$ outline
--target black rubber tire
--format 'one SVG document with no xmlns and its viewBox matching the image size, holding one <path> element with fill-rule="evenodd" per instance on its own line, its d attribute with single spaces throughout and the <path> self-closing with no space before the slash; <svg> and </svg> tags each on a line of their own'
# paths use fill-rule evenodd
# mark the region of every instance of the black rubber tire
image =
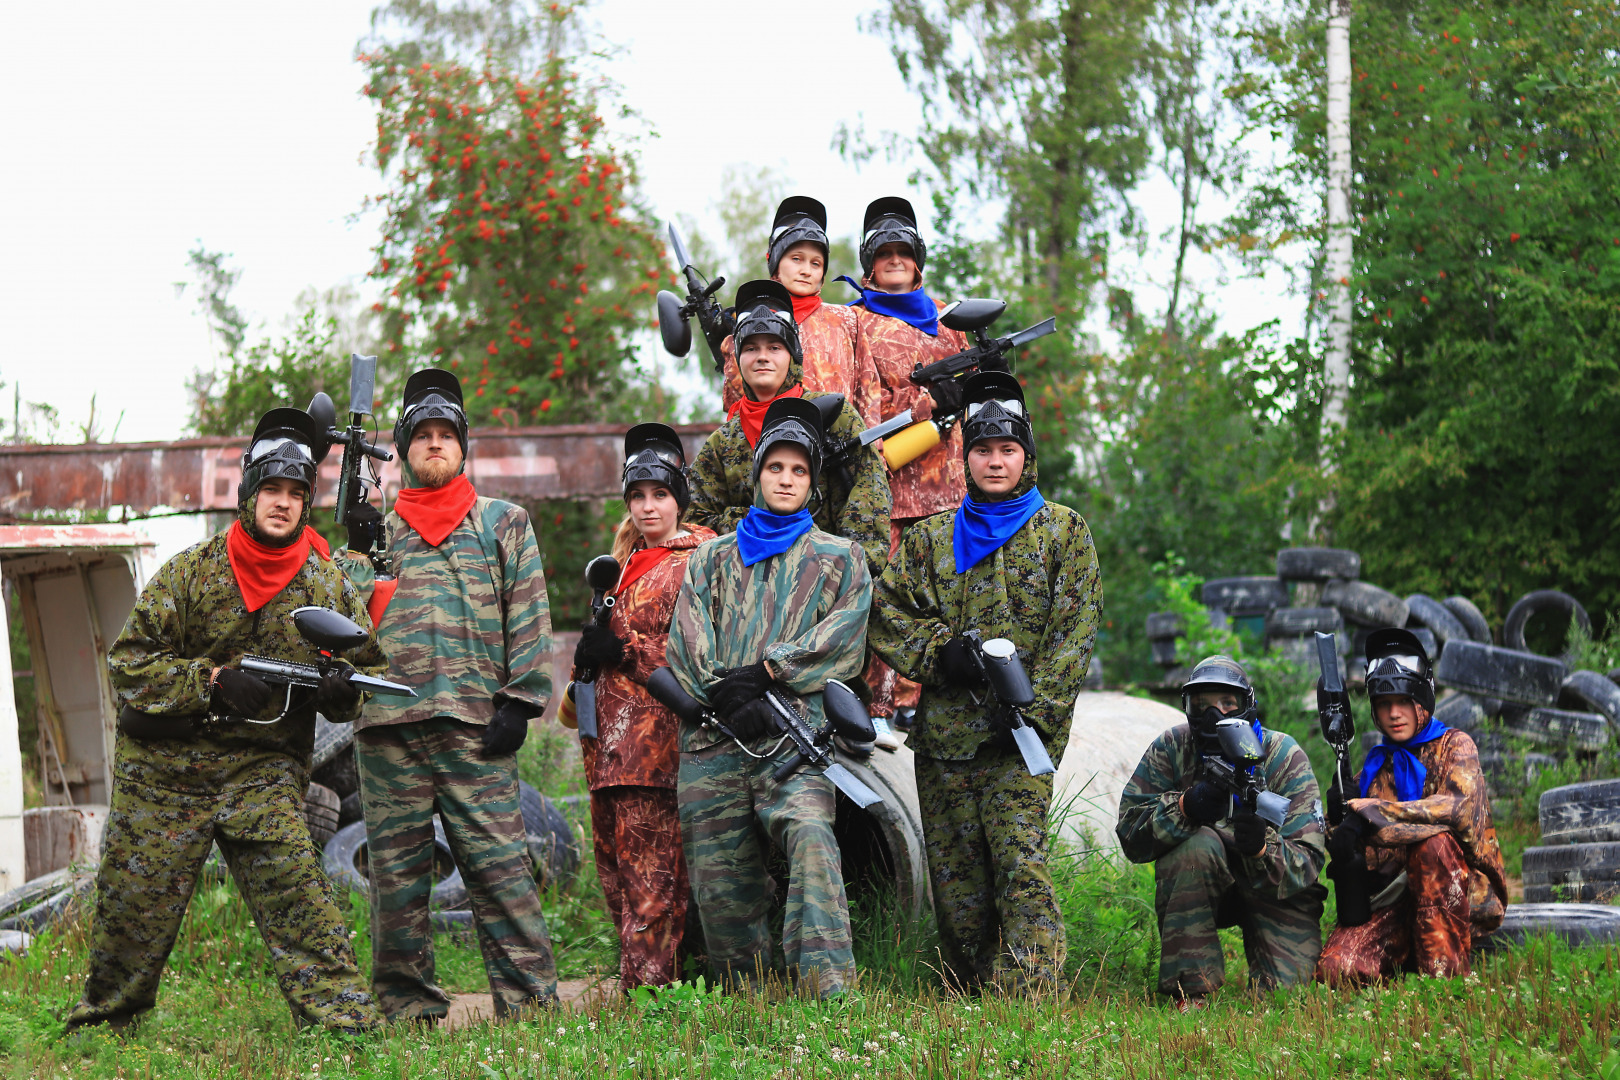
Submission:
<svg viewBox="0 0 1620 1080">
<path fill-rule="evenodd" d="M 1354 580 L 1360 577 L 1361 561 L 1358 553 L 1344 549 L 1312 547 L 1280 549 L 1276 562 L 1278 578 L 1287 581 L 1305 581 Z"/>
<path fill-rule="evenodd" d="M 1256 577 L 1213 579 L 1205 582 L 1201 591 L 1201 600 L 1206 607 L 1220 610 L 1233 617 L 1244 617 L 1264 615 L 1274 609 L 1287 606 L 1290 600 L 1287 584 L 1275 577 Z"/>
<path fill-rule="evenodd" d="M 1550 934 L 1573 946 L 1598 945 L 1620 941 L 1620 907 L 1589 904 L 1527 903 L 1509 905 L 1503 923 L 1496 931 L 1476 941 L 1476 949 L 1488 951 L 1512 947 L 1521 944 L 1528 938 Z"/>
<path fill-rule="evenodd" d="M 358 764 L 352 742 L 349 747 L 338 752 L 321 766 L 312 770 L 311 775 L 313 781 L 321 784 L 335 791 L 341 799 L 359 791 L 359 781 Z"/>
<path fill-rule="evenodd" d="M 366 842 L 366 822 L 359 821 L 338 830 L 325 847 L 323 855 L 323 869 L 336 888 L 351 890 L 369 898 L 370 892 L 369 881 L 359 869 L 359 859 Z M 455 867 L 452 854 L 441 823 L 436 814 L 433 821 L 435 843 L 439 857 L 453 867 L 452 872 L 435 884 L 430 895 L 430 904 L 433 908 L 448 909 L 463 907 L 468 903 L 468 894 L 459 867 Z"/>
<path fill-rule="evenodd" d="M 1431 663 L 1438 657 L 1443 645 L 1437 640 L 1433 631 L 1425 627 L 1413 627 L 1409 630 L 1418 640 L 1426 655 L 1431 659 Z"/>
<path fill-rule="evenodd" d="M 1477 642 L 1491 644 L 1493 640 L 1488 621 L 1478 607 L 1468 598 L 1459 595 L 1446 598 L 1442 603 L 1464 627 L 1470 639 Z"/>
<path fill-rule="evenodd" d="M 1553 706 L 1569 673 L 1567 667 L 1559 660 L 1471 641 L 1455 640 L 1448 643 L 1441 652 L 1434 674 L 1438 683 L 1483 697 L 1496 698 L 1533 706 Z"/>
<path fill-rule="evenodd" d="M 1522 876 L 1528 901 L 1531 887 L 1540 887 L 1548 894 L 1537 898 L 1549 902 L 1606 902 L 1620 896 L 1620 841 L 1532 847 L 1525 850 L 1522 857 Z"/>
<path fill-rule="evenodd" d="M 1432 632 L 1438 645 L 1442 647 L 1451 640 L 1473 641 L 1466 628 L 1444 604 L 1424 594 L 1414 594 L 1406 597 L 1409 613 L 1407 623 L 1408 628 L 1426 628 Z M 1431 658 L 1437 653 L 1429 652 Z"/>
<path fill-rule="evenodd" d="M 73 912 L 83 899 L 93 904 L 97 875 L 85 873 L 76 876 L 71 874 L 57 883 L 60 887 L 50 891 L 29 906 L 0 921 L 0 930 L 18 930 L 33 934 L 52 923 L 65 918 Z"/>
<path fill-rule="evenodd" d="M 1614 728 L 1620 729 L 1620 688 L 1605 676 L 1593 671 L 1580 670 L 1570 673 L 1563 685 L 1563 696 L 1586 708 L 1604 715 Z"/>
<path fill-rule="evenodd" d="M 1173 612 L 1154 612 L 1147 615 L 1145 627 L 1148 640 L 1154 642 L 1174 639 L 1183 632 L 1181 617 Z"/>
<path fill-rule="evenodd" d="M 1582 750 L 1594 751 L 1604 749 L 1609 743 L 1611 736 L 1609 721 L 1602 714 L 1559 709 L 1548 707 L 1532 707 L 1528 709 L 1504 710 L 1502 721 L 1504 730 L 1539 743 L 1553 745 L 1569 745 Z"/>
<path fill-rule="evenodd" d="M 1525 632 L 1529 621 L 1533 616 L 1544 613 L 1559 615 L 1566 627 L 1572 616 L 1588 635 L 1591 631 L 1591 621 L 1584 607 L 1573 597 L 1559 590 L 1535 590 L 1525 595 L 1509 610 L 1503 624 L 1502 639 L 1505 647 L 1529 652 Z"/>
<path fill-rule="evenodd" d="M 306 825 L 318 850 L 323 850 L 338 828 L 341 801 L 335 792 L 321 784 L 312 782 L 305 793 L 304 814 Z"/>
<path fill-rule="evenodd" d="M 1478 753 L 1481 769 L 1485 776 L 1490 794 L 1497 798 L 1518 797 L 1533 784 L 1540 773 L 1559 764 L 1553 756 L 1536 752 L 1522 752 L 1481 748 Z"/>
<path fill-rule="evenodd" d="M 319 769 L 351 746 L 354 740 L 354 723 L 334 724 L 317 712 L 314 745 L 311 761 L 311 770 Z"/>
<path fill-rule="evenodd" d="M 1341 634 L 1344 628 L 1343 617 L 1337 608 L 1328 606 L 1314 607 L 1291 607 L 1275 609 L 1266 615 L 1265 632 L 1268 637 L 1309 637 L 1316 632 Z"/>
<path fill-rule="evenodd" d="M 70 886 L 73 879 L 72 867 L 65 867 L 28 880 L 14 889 L 0 895 L 0 919 L 4 919 L 34 906 Z"/>
<path fill-rule="evenodd" d="M 1173 639 L 1168 640 L 1156 640 L 1150 642 L 1153 661 L 1156 665 L 1167 668 L 1174 667 L 1178 662 L 1177 658 L 1178 642 Z"/>
<path fill-rule="evenodd" d="M 520 782 L 520 805 L 528 838 L 528 846 L 535 865 L 537 885 L 543 890 L 554 888 L 560 891 L 568 889 L 576 876 L 581 856 L 578 838 L 567 818 L 555 804 L 526 783 Z"/>
<path fill-rule="evenodd" d="M 357 791 L 341 799 L 338 823 L 338 829 L 364 819 L 362 795 Z"/>
<path fill-rule="evenodd" d="M 1607 779 L 1573 784 L 1550 789 L 1541 794 L 1538 813 L 1543 845 L 1620 842 L 1620 779 Z"/>
<path fill-rule="evenodd" d="M 1405 625 L 1409 614 L 1406 602 L 1398 596 L 1375 585 L 1357 580 L 1351 581 L 1335 580 L 1327 583 L 1322 592 L 1321 603 L 1340 609 L 1345 619 L 1360 626 L 1376 628 Z"/>
<path fill-rule="evenodd" d="M 1482 729 L 1490 718 L 1479 700 L 1467 693 L 1456 693 L 1437 703 L 1434 718 L 1447 726 L 1467 732 L 1474 732 Z"/>
</svg>

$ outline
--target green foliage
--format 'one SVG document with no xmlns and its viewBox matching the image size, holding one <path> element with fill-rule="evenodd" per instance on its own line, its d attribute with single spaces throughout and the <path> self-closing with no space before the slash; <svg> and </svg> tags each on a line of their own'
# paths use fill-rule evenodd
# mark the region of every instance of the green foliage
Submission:
<svg viewBox="0 0 1620 1080">
<path fill-rule="evenodd" d="M 335 345 L 341 326 L 334 315 L 321 315 L 313 304 L 303 311 L 287 336 L 279 340 L 266 339 L 229 355 L 227 367 L 217 376 L 209 377 L 207 394 L 195 397 L 192 426 L 199 435 L 250 436 L 259 418 L 274 407 L 304 408 L 316 392 L 324 391 L 333 396 L 340 409 L 347 406 L 346 390 L 349 380 L 349 358 Z"/>
</svg>

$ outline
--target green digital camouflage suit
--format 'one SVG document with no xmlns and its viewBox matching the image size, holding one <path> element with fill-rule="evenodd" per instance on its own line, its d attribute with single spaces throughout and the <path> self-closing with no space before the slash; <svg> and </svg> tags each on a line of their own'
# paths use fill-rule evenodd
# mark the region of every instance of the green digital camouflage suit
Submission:
<svg viewBox="0 0 1620 1080">
<path fill-rule="evenodd" d="M 1236 853 L 1229 823 L 1195 827 L 1180 810 L 1180 796 L 1198 777 L 1199 762 L 1196 741 L 1185 723 L 1167 730 L 1149 747 L 1122 794 L 1116 831 L 1126 858 L 1155 864 L 1156 906 L 1161 938 L 1160 992 L 1179 998 L 1210 994 L 1224 983 L 1224 964 L 1217 927 L 1240 926 L 1252 982 L 1266 988 L 1290 986 L 1311 980 L 1322 946 L 1320 922 L 1326 890 L 1317 881 L 1326 859 L 1319 789 L 1307 757 L 1292 737 L 1277 731 L 1264 731 L 1264 759 L 1259 768 L 1268 790 L 1288 798 L 1290 807 L 1281 832 L 1268 827 L 1266 848 L 1257 858 Z"/>
<path fill-rule="evenodd" d="M 782 850 L 790 869 L 781 948 L 787 970 L 805 988 L 824 996 L 843 992 L 855 977 L 848 906 L 834 832 L 835 788 L 824 775 L 801 769 L 779 784 L 770 775 L 794 750 L 765 736 L 749 746 L 760 761 L 702 728 L 682 724 L 677 792 L 687 866 L 715 978 L 745 982 L 774 969 L 769 927 L 774 885 L 765 865 L 770 845 Z M 861 672 L 872 587 L 864 556 L 856 543 L 812 529 L 785 551 L 745 568 L 733 533 L 700 545 L 689 558 L 667 646 L 669 664 L 686 690 L 703 703 L 720 670 L 768 660 L 777 671 L 777 683 L 817 728 L 825 723 L 820 692 L 829 679 L 850 680 Z"/>
<path fill-rule="evenodd" d="M 940 650 L 953 637 L 969 630 L 1013 640 L 1034 686 L 1037 700 L 1023 711 L 1056 762 L 1066 747 L 1071 719 L 1097 630 L 1102 600 L 1097 554 L 1085 521 L 1070 508 L 1047 502 L 1008 542 L 963 574 L 956 573 L 953 546 L 955 513 L 939 513 L 910 525 L 878 586 L 870 634 L 874 649 L 902 675 L 923 685 L 911 736 L 936 916 L 953 981 L 970 989 L 990 981 L 1004 989 L 1056 984 L 1066 955 L 1064 926 L 1047 864 L 1053 776 L 1031 776 L 1009 735 L 996 729 L 990 706 L 975 700 L 974 691 L 949 683 L 939 669 Z M 1020 497 L 1038 482 L 1036 461 L 1030 456 L 1018 485 L 1002 499 Z M 996 501 L 968 478 L 968 491 L 978 501 Z"/>
<path fill-rule="evenodd" d="M 313 552 L 289 584 L 257 612 L 248 613 L 227 556 L 224 532 L 171 558 L 144 589 L 108 657 L 109 680 L 121 704 L 155 716 L 196 718 L 195 735 L 148 740 L 120 732 L 115 742 L 111 810 L 104 833 L 87 979 L 81 1000 L 69 1016 L 69 1027 L 100 1022 L 122 1023 L 155 1004 L 161 974 L 211 844 L 217 843 L 268 947 L 280 987 L 298 1021 L 353 1031 L 373 1027 L 380 1017 L 359 973 L 347 930 L 302 815 L 316 720 L 310 691 L 295 691 L 289 715 L 266 726 L 234 719 L 206 722 L 212 668 L 237 664 L 246 652 L 312 664 L 320 657 L 297 633 L 289 616 L 300 605 L 334 608 L 363 626 L 370 625 L 362 599 L 337 566 Z M 383 656 L 374 638 L 345 656 L 364 674 L 382 675 Z M 262 720 L 279 713 L 284 697 L 278 692 L 275 707 Z"/>
<path fill-rule="evenodd" d="M 432 815 L 437 811 L 468 891 L 498 1018 L 527 1006 L 555 1003 L 556 975 L 552 948 L 537 889 L 520 807 L 515 755 L 486 760 L 481 753 L 483 732 L 499 703 L 511 699 L 542 714 L 552 693 L 550 616 L 541 558 L 526 510 L 511 503 L 482 497 L 438 547 L 432 546 L 394 511 L 387 516 L 389 566 L 400 582 L 377 628 L 389 660 L 388 677 L 414 687 L 416 699 L 373 699 L 358 724 L 356 737 L 372 885 L 373 988 L 389 1020 L 443 1016 L 450 996 L 436 984 L 429 905 L 434 857 Z M 370 590 L 372 568 L 363 560 L 348 560 L 349 571 Z"/>
<path fill-rule="evenodd" d="M 867 556 L 871 573 L 879 573 L 886 564 L 890 548 L 890 516 L 891 496 L 886 467 L 875 449 L 869 447 L 857 452 L 848 468 L 849 484 L 833 470 L 824 467 L 809 504 L 817 529 L 858 542 Z M 691 503 L 685 520 L 711 528 L 720 536 L 733 532 L 755 502 L 752 483 L 753 449 L 735 416 L 721 425 L 706 441 L 693 462 L 690 475 Z M 854 407 L 846 401 L 827 435 L 836 442 L 856 438 L 866 429 Z M 784 392 L 801 383 L 802 366 L 793 360 L 783 387 Z M 811 401 L 830 395 L 806 391 L 803 396 Z M 751 401 L 754 391 L 745 387 Z"/>
</svg>

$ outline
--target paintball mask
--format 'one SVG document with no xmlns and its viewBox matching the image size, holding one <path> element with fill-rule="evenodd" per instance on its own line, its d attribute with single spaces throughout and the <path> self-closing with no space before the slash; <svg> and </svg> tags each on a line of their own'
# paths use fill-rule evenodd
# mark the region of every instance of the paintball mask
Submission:
<svg viewBox="0 0 1620 1080">
<path fill-rule="evenodd" d="M 1216 655 L 1207 658 L 1194 667 L 1181 691 L 1184 711 L 1202 752 L 1216 754 L 1223 752 L 1218 729 L 1222 722 L 1231 719 L 1250 726 L 1258 716 L 1257 697 L 1243 667 L 1230 657 Z"/>
<path fill-rule="evenodd" d="M 642 423 L 634 426 L 627 432 L 624 443 L 624 463 L 622 473 L 622 486 L 624 497 L 628 501 L 631 485 L 648 480 L 668 489 L 684 514 L 690 502 L 690 491 L 687 479 L 684 451 L 678 435 L 669 426 L 659 423 Z"/>
<path fill-rule="evenodd" d="M 438 419 L 450 423 L 456 432 L 465 459 L 468 449 L 468 424 L 461 385 L 456 375 L 444 369 L 428 368 L 413 373 L 408 379 L 403 397 L 404 407 L 394 429 L 394 443 L 402 458 L 406 455 L 416 427 L 427 420 Z"/>
<path fill-rule="evenodd" d="M 1435 705 L 1435 685 L 1430 662 L 1416 635 L 1405 629 L 1389 627 L 1372 632 L 1366 640 L 1367 667 L 1366 686 L 1370 701 L 1382 696 L 1409 696 L 1432 716 Z"/>
<path fill-rule="evenodd" d="M 962 424 L 964 457 L 974 443 L 989 439 L 1011 439 L 1021 445 L 1029 462 L 1035 459 L 1033 430 L 1021 387 L 1016 378 L 1008 372 L 994 371 L 980 371 L 968 377 L 963 384 L 964 407 Z"/>
<path fill-rule="evenodd" d="M 797 325 L 793 315 L 791 295 L 781 283 L 770 280 L 757 280 L 744 283 L 738 288 L 735 299 L 736 324 L 733 333 L 736 351 L 740 361 L 742 346 L 748 337 L 760 334 L 776 336 L 784 342 L 795 363 L 802 364 L 803 354 Z"/>
<path fill-rule="evenodd" d="M 764 463 L 770 449 L 781 443 L 790 443 L 804 450 L 810 462 L 812 494 L 819 481 L 822 462 L 822 432 L 820 411 L 815 404 L 801 397 L 779 397 L 771 402 L 763 421 L 760 438 L 754 451 L 751 481 L 757 488 Z"/>
<path fill-rule="evenodd" d="M 767 262 L 769 275 L 774 278 L 784 254 L 797 243 L 807 242 L 820 246 L 825 260 L 830 258 L 830 243 L 826 230 L 826 210 L 822 203 L 810 197 L 796 196 L 785 199 L 778 207 L 769 240 Z"/>
<path fill-rule="evenodd" d="M 871 275 L 877 251 L 887 243 L 901 242 L 910 247 L 919 272 L 924 268 L 926 259 L 926 246 L 917 228 L 916 215 L 909 201 L 901 197 L 885 197 L 872 202 L 866 209 L 859 252 L 860 263 L 864 275 Z"/>
<path fill-rule="evenodd" d="M 290 479 L 305 486 L 308 501 L 313 501 L 318 463 L 326 456 L 329 445 L 323 437 L 324 432 L 307 412 L 292 408 L 276 408 L 265 414 L 258 423 L 251 441 L 242 458 L 242 478 L 238 488 L 238 502 L 244 502 L 252 498 L 265 481 L 274 478 Z"/>
</svg>

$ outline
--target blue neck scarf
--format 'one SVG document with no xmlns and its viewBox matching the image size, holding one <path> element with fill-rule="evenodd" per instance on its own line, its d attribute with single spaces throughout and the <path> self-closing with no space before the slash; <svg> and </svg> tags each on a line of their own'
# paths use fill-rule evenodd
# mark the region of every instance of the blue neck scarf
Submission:
<svg viewBox="0 0 1620 1080">
<path fill-rule="evenodd" d="M 812 516 L 807 508 L 803 508 L 790 515 L 781 515 L 753 506 L 737 527 L 738 549 L 745 566 L 751 566 L 767 558 L 784 552 L 813 527 Z"/>
<path fill-rule="evenodd" d="M 984 503 L 967 496 L 956 513 L 953 538 L 956 573 L 964 573 L 1002 546 L 1030 520 L 1045 504 L 1044 498 L 1035 486 L 1023 495 L 1006 501 Z"/>
<path fill-rule="evenodd" d="M 1403 802 L 1415 801 L 1422 798 L 1428 769 L 1410 749 L 1434 741 L 1451 729 L 1432 717 L 1427 725 L 1406 743 L 1396 743 L 1386 739 L 1371 749 L 1359 778 L 1361 796 L 1366 797 L 1371 783 L 1382 768 L 1386 760 L 1393 758 L 1393 770 L 1397 800 Z"/>
<path fill-rule="evenodd" d="M 894 294 L 864 288 L 846 274 L 837 279 L 847 283 L 861 293 L 861 297 L 852 302 L 851 306 L 865 306 L 874 313 L 891 317 L 906 323 L 930 336 L 938 336 L 938 306 L 930 296 L 921 288 L 905 293 Z"/>
</svg>

